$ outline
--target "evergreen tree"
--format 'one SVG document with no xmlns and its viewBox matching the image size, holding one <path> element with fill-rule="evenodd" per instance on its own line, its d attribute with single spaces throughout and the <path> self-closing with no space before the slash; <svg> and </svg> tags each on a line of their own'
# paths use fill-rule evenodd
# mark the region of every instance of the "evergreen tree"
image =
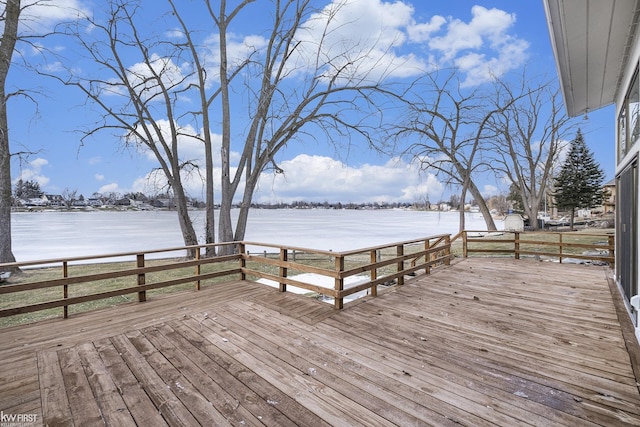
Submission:
<svg viewBox="0 0 640 427">
<path fill-rule="evenodd" d="M 513 205 L 513 209 L 518 212 L 524 212 L 524 205 L 522 197 L 522 193 L 519 189 L 517 185 L 512 183 L 510 186 L 508 195 L 505 200 L 511 201 Z"/>
<path fill-rule="evenodd" d="M 14 193 L 16 198 L 24 199 L 35 198 L 40 198 L 44 194 L 41 190 L 40 186 L 38 182 L 34 180 L 30 180 L 24 181 L 20 179 L 16 182 Z"/>
<path fill-rule="evenodd" d="M 556 192 L 554 193 L 557 209 L 571 211 L 570 224 L 570 229 L 574 230 L 574 218 L 576 208 L 593 208 L 602 203 L 604 192 L 602 184 L 604 177 L 604 173 L 598 164 L 594 159 L 593 154 L 586 145 L 579 129 L 571 145 L 570 150 L 558 176 L 555 181 Z"/>
</svg>

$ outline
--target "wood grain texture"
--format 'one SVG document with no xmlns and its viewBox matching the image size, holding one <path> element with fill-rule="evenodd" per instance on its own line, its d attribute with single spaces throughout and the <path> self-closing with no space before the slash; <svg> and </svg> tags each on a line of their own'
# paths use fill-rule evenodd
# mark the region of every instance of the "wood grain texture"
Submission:
<svg viewBox="0 0 640 427">
<path fill-rule="evenodd" d="M 104 421 L 126 425 L 253 425 L 294 426 L 362 425 L 373 426 L 410 425 L 507 425 L 640 425 L 640 395 L 632 364 L 638 349 L 624 339 L 605 268 L 526 261 L 474 258 L 452 263 L 450 267 L 405 280 L 404 284 L 335 311 L 329 304 L 248 282 L 233 282 L 215 290 L 186 294 L 54 321 L 0 330 L 0 380 L 16 387 L 0 390 L 0 409 L 11 414 L 26 408 L 42 415 L 47 423 L 62 425 L 89 425 Z"/>
</svg>

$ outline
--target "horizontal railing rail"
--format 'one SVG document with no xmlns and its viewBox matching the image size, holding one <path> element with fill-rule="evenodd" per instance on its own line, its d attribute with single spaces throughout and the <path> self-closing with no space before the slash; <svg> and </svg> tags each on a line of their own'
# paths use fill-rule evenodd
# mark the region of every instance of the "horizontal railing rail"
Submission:
<svg viewBox="0 0 640 427">
<path fill-rule="evenodd" d="M 467 257 L 473 254 L 492 255 L 507 255 L 519 259 L 526 256 L 556 260 L 561 263 L 571 259 L 603 263 L 607 264 L 613 268 L 615 261 L 615 236 L 611 234 L 543 232 L 498 231 L 494 232 L 465 230 L 462 234 L 462 245 L 463 257 Z"/>
<path fill-rule="evenodd" d="M 0 286 L 0 318 L 62 308 L 62 317 L 69 317 L 69 307 L 80 304 L 112 305 L 120 302 L 107 302 L 119 297 L 134 301 L 129 295 L 136 295 L 138 303 L 147 300 L 147 291 L 162 292 L 168 288 L 200 290 L 203 283 L 238 280 L 266 280 L 283 292 L 295 288 L 323 299 L 332 299 L 335 308 L 342 309 L 345 303 L 362 296 L 377 296 L 380 287 L 405 284 L 405 278 L 421 271 L 428 275 L 434 267 L 449 265 L 453 256 L 452 243 L 462 250 L 462 256 L 467 257 L 471 255 L 550 258 L 562 262 L 570 258 L 603 262 L 613 266 L 615 245 L 613 235 L 574 233 L 494 232 L 465 230 L 453 236 L 445 234 L 340 252 L 245 241 L 180 247 L 143 251 L 0 264 L 0 271 L 24 269 Z M 203 256 L 204 249 L 231 255 Z M 247 248 L 261 248 L 263 252 L 249 252 Z M 55 310 L 48 316 L 60 314 Z M 78 311 L 97 308 L 91 306 Z"/>
<path fill-rule="evenodd" d="M 50 273 L 45 280 L 40 280 L 3 284 L 0 288 L 0 294 L 4 300 L 12 296 L 28 303 L 9 306 L 0 299 L 0 318 L 62 307 L 64 318 L 68 317 L 70 305 L 93 302 L 130 294 L 136 294 L 139 302 L 145 301 L 149 290 L 160 289 L 193 282 L 198 290 L 202 281 L 241 273 L 240 254 L 205 258 L 201 257 L 201 250 L 213 247 L 238 246 L 237 242 L 222 244 L 184 246 L 138 252 L 128 252 L 41 260 L 0 264 L 0 270 L 14 271 L 28 267 L 20 276 L 43 270 L 60 269 L 58 278 L 52 278 Z M 193 270 L 183 277 L 166 277 L 149 284 L 146 280 L 149 274 L 171 272 L 188 268 Z M 110 271 L 95 273 L 83 273 L 76 276 L 70 275 L 70 269 L 79 266 L 85 270 L 102 269 L 105 265 L 114 267 Z M 193 253 L 193 259 L 184 259 L 168 258 L 164 259 L 148 258 L 149 255 L 171 254 L 175 257 L 176 252 Z M 224 269 L 208 272 L 201 272 L 204 265 L 225 265 Z M 30 297 L 39 291 L 46 300 L 34 302 Z M 79 295 L 69 295 L 70 289 L 85 286 Z M 103 286 L 105 281 L 118 283 L 113 290 L 115 285 Z M 51 288 L 58 288 L 57 293 L 46 292 Z M 147 262 L 161 262 L 157 265 L 148 265 Z M 30 293 L 23 298 L 18 297 Z"/>
<path fill-rule="evenodd" d="M 392 282 L 404 284 L 404 276 L 423 269 L 427 272 L 434 266 L 450 263 L 449 235 L 441 235 L 344 252 L 337 252 L 252 242 L 237 242 L 169 248 L 147 251 L 118 253 L 0 264 L 0 271 L 22 269 L 23 273 L 17 274 L 6 284 L 0 285 L 0 318 L 60 308 L 64 318 L 69 317 L 69 307 L 77 304 L 88 303 L 137 294 L 137 302 L 147 300 L 147 291 L 163 289 L 192 283 L 198 291 L 202 282 L 213 279 L 229 280 L 265 279 L 274 281 L 282 292 L 289 286 L 334 299 L 335 307 L 342 308 L 345 298 L 362 291 L 377 296 L 377 287 Z M 233 244 L 232 255 L 203 257 L 201 251 L 212 247 L 219 249 Z M 295 277 L 301 274 L 312 274 L 330 280 L 332 286 L 324 286 Z M 345 279 L 367 274 L 366 279 L 345 287 Z M 248 252 L 247 247 L 266 248 L 263 255 Z M 187 258 L 188 254 L 194 254 L 193 258 Z M 44 271 L 48 274 L 33 274 Z"/>
<path fill-rule="evenodd" d="M 400 285 L 404 284 L 404 277 L 423 269 L 428 273 L 432 267 L 449 263 L 451 258 L 449 235 L 439 235 L 341 252 L 327 251 L 252 242 L 241 242 L 246 246 L 258 246 L 276 251 L 277 257 L 272 259 L 258 255 L 244 254 L 245 263 L 254 263 L 253 267 L 245 265 L 243 269 L 243 275 L 268 280 L 277 283 L 280 291 L 286 291 L 288 285 L 334 299 L 334 306 L 339 309 L 343 308 L 345 298 L 366 290 L 370 296 L 377 296 L 378 286 L 393 283 Z M 323 286 L 291 278 L 292 273 L 297 275 L 307 273 L 318 275 L 333 281 L 333 287 Z M 317 261 L 324 257 L 325 261 L 324 266 L 304 264 L 298 261 L 291 261 L 291 255 L 304 254 Z M 362 274 L 366 274 L 366 279 L 362 278 L 354 284 L 345 285 L 345 280 Z M 271 267 L 278 270 L 265 271 L 258 268 Z M 407 261 L 411 261 L 411 265 L 406 265 Z M 420 262 L 416 261 L 421 258 L 425 259 Z"/>
</svg>

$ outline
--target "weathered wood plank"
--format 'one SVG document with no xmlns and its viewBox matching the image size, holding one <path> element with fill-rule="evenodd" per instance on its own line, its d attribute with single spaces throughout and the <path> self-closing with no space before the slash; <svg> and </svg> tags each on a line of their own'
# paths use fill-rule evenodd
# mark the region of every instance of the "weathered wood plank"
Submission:
<svg viewBox="0 0 640 427">
<path fill-rule="evenodd" d="M 356 334 L 345 337 L 343 331 L 327 329 L 323 325 L 307 332 L 305 340 L 295 339 L 287 344 L 289 349 L 301 348 L 301 354 L 320 355 L 322 360 L 339 360 L 348 367 L 348 372 L 344 372 L 343 377 L 357 373 L 369 381 L 374 381 L 380 387 L 394 394 L 401 395 L 405 400 L 393 403 L 399 408 L 403 408 L 413 399 L 439 412 L 447 419 L 453 419 L 464 424 L 480 425 L 488 422 L 477 417 L 478 412 L 472 411 L 468 414 L 460 410 L 465 408 L 464 399 L 471 399 L 468 392 L 465 397 L 457 397 L 457 405 L 452 405 L 438 395 L 434 395 L 413 383 L 412 377 L 422 371 L 428 370 L 432 381 L 439 382 L 426 390 L 455 389 L 457 381 L 461 393 L 470 388 L 480 393 L 494 396 L 495 401 L 513 404 L 514 394 L 494 393 L 482 377 L 460 378 L 460 371 L 463 367 L 445 363 L 444 369 L 438 369 L 438 365 L 425 358 L 416 359 L 410 354 L 405 354 L 394 361 L 395 371 L 389 371 L 385 363 L 394 359 L 388 355 L 394 353 L 377 342 L 370 342 L 359 339 L 355 345 L 351 344 Z M 538 405 L 530 405 L 525 411 L 520 411 L 520 422 L 549 424 L 549 418 L 543 418 L 540 414 L 544 408 Z M 269 326 L 267 330 L 277 337 L 283 335 L 288 323 L 272 324 L 279 321 L 278 317 L 266 315 L 260 320 Z M 517 408 L 509 408 L 508 414 L 514 417 L 509 424 L 516 423 Z M 551 420 L 577 421 L 561 416 L 551 416 Z M 372 387 L 364 387 L 370 394 Z M 410 381 L 401 381 L 407 376 Z M 401 371 L 396 366 L 404 367 Z M 389 374 L 383 375 L 386 370 Z M 430 416 L 430 420 L 436 417 Z"/>
<path fill-rule="evenodd" d="M 258 308 L 257 304 L 247 302 L 247 310 L 230 307 L 225 312 L 224 320 L 227 325 L 234 323 L 234 329 L 240 329 L 237 333 L 266 349 L 297 369 L 312 376 L 356 403 L 365 407 L 398 425 L 455 425 L 464 420 L 455 407 L 449 407 L 443 402 L 421 394 L 414 388 L 406 387 L 392 378 L 379 379 L 379 372 L 353 363 L 342 353 L 315 344 L 316 339 L 325 340 L 331 347 L 339 337 L 316 337 L 312 331 L 307 329 L 297 330 L 301 325 L 290 321 L 263 307 Z M 483 423 L 476 417 L 469 417 L 465 421 L 479 425 Z M 262 326 L 259 333 L 249 330 L 251 324 L 258 324 Z"/>
<path fill-rule="evenodd" d="M 201 425 L 231 426 L 231 422 L 214 407 L 212 403 L 199 393 L 195 386 L 164 356 L 160 350 L 155 348 L 151 342 L 139 331 L 135 331 L 126 334 L 128 339 L 154 370 L 163 381 L 165 386 L 176 398 L 180 400 Z"/>
<path fill-rule="evenodd" d="M 206 371 L 194 363 L 155 327 L 149 327 L 141 331 L 144 336 L 173 366 L 194 388 L 194 392 L 198 393 L 205 399 L 232 425 L 240 425 L 255 426 L 262 425 L 261 421 L 239 403 L 235 396 L 243 395 L 247 390 L 234 390 L 233 394 L 226 393 L 212 378 L 208 376 Z"/>
<path fill-rule="evenodd" d="M 449 360 L 459 356 L 462 366 L 468 362 L 471 354 L 475 363 L 485 364 L 490 369 L 500 372 L 507 378 L 513 375 L 523 378 L 527 381 L 540 382 L 553 389 L 566 390 L 573 395 L 566 400 L 570 403 L 578 401 L 586 403 L 581 408 L 588 404 L 592 405 L 595 413 L 603 413 L 607 417 L 614 416 L 619 409 L 636 413 L 638 395 L 633 387 L 620 388 L 618 383 L 609 379 L 586 374 L 576 371 L 577 365 L 572 368 L 557 367 L 551 363 L 545 362 L 537 363 L 528 358 L 526 352 L 514 356 L 508 342 L 492 345 L 488 341 L 487 337 L 476 339 L 476 331 L 470 334 L 459 328 L 447 328 L 441 322 L 436 329 L 429 326 L 431 318 L 421 324 L 417 321 L 414 328 L 407 329 L 408 321 L 395 321 L 396 316 L 392 315 L 391 320 L 384 316 L 384 309 L 389 314 L 392 309 L 371 304 L 366 307 L 374 308 L 367 321 L 361 309 L 357 314 L 353 311 L 341 316 L 339 322 L 334 318 L 327 319 L 326 325 L 333 325 L 342 331 L 356 324 L 361 330 L 360 334 L 370 334 L 370 340 L 379 340 L 379 336 L 385 336 L 389 344 L 386 351 L 401 349 L 411 355 L 416 352 L 407 343 L 422 341 L 420 337 L 426 337 L 426 344 L 435 349 L 437 355 L 446 354 Z M 402 332 L 390 325 L 395 323 L 402 325 Z M 606 393 L 594 393 L 593 390 L 607 390 Z M 412 317 L 419 318 L 419 313 L 413 313 Z M 359 320 L 353 324 L 353 316 Z M 431 334 L 425 327 L 432 328 Z M 377 328 L 379 332 L 369 333 Z M 477 346 L 479 340 L 483 345 Z"/>
<path fill-rule="evenodd" d="M 231 411 L 236 411 L 235 407 L 246 409 L 263 424 L 284 427 L 297 425 L 274 406 L 267 403 L 268 400 L 240 381 L 229 372 L 223 368 L 201 351 L 200 346 L 196 347 L 184 336 L 168 325 L 162 325 L 158 328 L 165 338 L 175 344 L 177 348 L 196 365 L 200 368 L 204 376 L 212 380 L 204 392 L 214 396 L 210 400 L 225 415 Z M 188 328 L 186 332 L 190 339 L 204 342 L 204 340 Z"/>
<path fill-rule="evenodd" d="M 60 363 L 65 387 L 68 392 L 69 403 L 74 421 L 77 425 L 84 426 L 93 426 L 104 425 L 106 420 L 102 418 L 102 413 L 96 402 L 80 358 L 76 348 L 72 348 L 59 351 L 58 356 Z"/>
<path fill-rule="evenodd" d="M 57 353 L 54 351 L 44 351 L 38 353 L 38 372 L 40 384 L 42 411 L 44 416 L 43 420 L 43 424 L 51 427 L 66 426 L 75 426 L 73 419 L 66 391 L 64 384 L 64 380 Z"/>
<path fill-rule="evenodd" d="M 72 410 L 87 395 L 104 413 L 127 410 L 138 425 L 194 425 L 211 421 L 212 415 L 196 412 L 214 407 L 220 414 L 221 423 L 284 426 L 373 425 L 532 425 L 640 425 L 640 395 L 624 338 L 603 268 L 526 261 L 473 258 L 405 281 L 404 287 L 385 288 L 377 298 L 367 298 L 336 312 L 331 305 L 247 282 L 203 286 L 203 291 L 153 297 L 146 304 L 132 304 L 28 326 L 0 330 L 0 384 L 0 407 L 6 413 L 42 413 L 43 419 L 64 420 L 59 425 L 78 425 L 91 416 Z M 43 391 L 57 376 L 63 398 Z M 99 380 L 92 368 L 113 383 Z M 91 388 L 97 380 L 99 393 Z"/>
<path fill-rule="evenodd" d="M 167 426 L 166 422 L 141 385 L 126 364 L 116 349 L 108 339 L 104 339 L 93 343 L 103 361 L 105 368 L 110 372 L 115 385 L 121 395 L 137 425 L 147 425 L 157 427 Z"/>
<path fill-rule="evenodd" d="M 456 295 L 448 299 L 439 298 L 436 304 L 420 302 L 403 304 L 402 314 L 412 318 L 423 314 L 433 320 L 444 319 L 447 324 L 499 341 L 513 347 L 518 347 L 529 356 L 537 356 L 541 358 L 561 359 L 570 367 L 579 364 L 591 367 L 594 371 L 605 370 L 621 376 L 620 381 L 633 382 L 633 375 L 621 358 L 627 353 L 620 334 L 611 335 L 610 329 L 584 330 L 577 326 L 567 327 L 561 323 L 554 321 L 552 311 L 543 316 L 527 310 L 520 306 L 515 307 L 511 304 L 497 304 L 484 294 L 475 293 L 476 300 L 472 303 L 468 303 L 467 298 Z M 576 359 L 566 359 L 567 350 L 575 354 Z M 394 304 L 390 304 L 388 309 L 394 312 Z M 616 357 L 603 358 L 603 354 Z M 609 335 L 602 335 L 604 330 Z M 504 316 L 496 314 L 502 312 Z M 402 315 L 396 311 L 396 315 Z M 443 306 L 442 302 L 448 303 Z"/>
<path fill-rule="evenodd" d="M 127 364 L 129 368 L 138 380 L 157 408 L 169 425 L 175 426 L 186 425 L 197 425 L 198 421 L 184 405 L 174 394 L 155 371 L 133 345 L 125 335 L 119 335 L 111 338 L 111 342 Z"/>
<path fill-rule="evenodd" d="M 260 376 L 257 372 L 250 370 L 244 365 L 223 352 L 211 342 L 200 334 L 202 328 L 200 323 L 172 322 L 171 326 L 193 345 L 206 355 L 214 363 L 230 374 L 238 381 L 250 388 L 259 396 L 261 401 L 275 408 L 292 421 L 300 425 L 325 427 L 331 425 L 322 418 L 281 390 Z M 260 400 L 256 402 L 257 406 L 261 404 Z"/>
<path fill-rule="evenodd" d="M 184 319 L 191 326 L 199 325 L 204 328 L 201 335 L 227 354 L 258 373 L 263 378 L 287 394 L 294 396 L 300 402 L 333 425 L 359 425 L 376 426 L 393 425 L 378 415 L 359 405 L 345 401 L 341 395 L 330 388 L 326 388 L 312 377 L 295 369 L 291 366 L 278 361 L 277 356 L 270 353 L 250 343 L 210 318 L 206 318 L 199 322 L 194 319 Z"/>
<path fill-rule="evenodd" d="M 105 424 L 109 425 L 126 426 L 135 426 L 136 424 L 120 394 L 119 390 L 114 383 L 109 371 L 105 367 L 100 357 L 92 343 L 87 343 L 77 346 L 79 356 L 85 371 L 90 385 L 96 400 L 100 408 Z"/>
</svg>

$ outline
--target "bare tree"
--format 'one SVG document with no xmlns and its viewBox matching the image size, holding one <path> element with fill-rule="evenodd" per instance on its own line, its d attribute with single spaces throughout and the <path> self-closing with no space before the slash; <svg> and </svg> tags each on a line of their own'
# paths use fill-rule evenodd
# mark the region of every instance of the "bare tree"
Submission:
<svg viewBox="0 0 640 427">
<path fill-rule="evenodd" d="M 32 52 L 38 52 L 43 49 L 41 41 L 52 34 L 43 24 L 44 10 L 55 10 L 53 21 L 57 22 L 65 16 L 73 16 L 72 10 L 61 5 L 52 0 L 32 0 L 24 2 L 20 0 L 0 0 L 0 21 L 2 29 L 2 37 L 0 41 L 0 263 L 16 261 L 12 253 L 11 230 L 11 157 L 23 158 L 37 153 L 27 148 L 16 150 L 12 147 L 7 115 L 8 102 L 13 98 L 24 98 L 35 105 L 37 115 L 37 97 L 44 93 L 24 87 L 8 90 L 7 81 L 10 70 L 19 67 L 25 72 L 33 72 L 32 65 L 24 53 L 28 49 Z"/>
<path fill-rule="evenodd" d="M 77 189 L 72 190 L 68 188 L 65 188 L 62 192 L 61 197 L 66 209 L 71 209 L 72 205 L 76 201 Z"/>
<path fill-rule="evenodd" d="M 376 98 L 385 95 L 381 82 L 393 67 L 376 74 L 364 62 L 370 52 L 361 46 L 343 47 L 341 41 L 330 40 L 330 28 L 341 4 L 318 10 L 307 0 L 274 1 L 266 36 L 256 36 L 245 42 L 238 53 L 231 24 L 242 13 L 250 14 L 252 0 L 243 0 L 227 11 L 227 1 L 192 3 L 187 7 L 202 6 L 214 24 L 205 31 L 217 30 L 217 43 L 184 18 L 178 2 L 167 0 L 167 12 L 161 20 L 167 31 L 180 28 L 180 38 L 172 40 L 157 38 L 161 31 L 156 25 L 146 38 L 142 29 L 149 16 L 139 16 L 141 3 L 131 0 L 111 0 L 106 18 L 86 18 L 93 31 L 85 33 L 81 27 L 70 28 L 67 33 L 75 38 L 88 60 L 100 68 L 100 75 L 91 77 L 75 73 L 75 64 L 66 66 L 66 74 L 48 73 L 66 85 L 78 87 L 102 112 L 100 120 L 85 133 L 83 139 L 100 131 L 111 130 L 129 147 L 143 147 L 154 154 L 169 188 L 175 195 L 185 244 L 196 244 L 196 237 L 186 207 L 187 194 L 184 188 L 184 178 L 187 172 L 199 171 L 204 177 L 207 197 L 206 240 L 213 243 L 213 196 L 214 158 L 212 136 L 216 124 L 220 125 L 221 143 L 220 155 L 221 175 L 219 241 L 244 240 L 249 210 L 261 174 L 266 171 L 284 172 L 277 164 L 277 154 L 289 144 L 311 139 L 341 145 L 355 137 L 371 142 L 381 116 Z M 181 142 L 187 138 L 200 141 L 205 153 L 205 168 L 195 159 L 185 157 Z M 238 219 L 234 227 L 230 212 L 236 199 L 241 200 Z M 184 97 L 198 102 L 182 103 Z M 312 29 L 321 33 L 308 35 Z M 242 109 L 231 105 L 242 103 Z"/>
<path fill-rule="evenodd" d="M 537 215 L 546 193 L 552 192 L 549 188 L 554 172 L 558 167 L 558 155 L 568 142 L 565 138 L 574 127 L 570 118 L 565 114 L 559 88 L 553 83 L 528 78 L 524 73 L 517 86 L 507 84 L 504 80 L 496 82 L 496 90 L 514 100 L 511 104 L 494 116 L 490 125 L 497 136 L 492 142 L 487 153 L 492 169 L 497 176 L 502 176 L 510 183 L 521 198 L 525 214 L 530 218 L 530 224 L 534 229 L 538 228 Z"/>
<path fill-rule="evenodd" d="M 11 154 L 9 140 L 7 109 L 8 94 L 6 92 L 6 82 L 11 65 L 17 39 L 21 8 L 20 0 L 7 0 L 2 14 L 0 18 L 4 27 L 0 47 L 0 263 L 16 262 L 12 251 L 11 230 L 11 205 L 12 199 L 10 166 L 11 162 Z"/>
<path fill-rule="evenodd" d="M 445 177 L 447 182 L 460 187 L 460 230 L 464 229 L 464 208 L 467 190 L 478 204 L 488 229 L 495 230 L 496 226 L 483 196 L 474 179 L 474 175 L 486 170 L 486 166 L 482 161 L 482 148 L 485 141 L 493 134 L 488 124 L 492 116 L 505 107 L 486 108 L 487 104 L 486 96 L 476 89 L 465 92 L 461 87 L 454 71 L 442 78 L 439 72 L 427 75 L 415 84 L 411 91 L 406 94 L 406 118 L 394 127 L 395 138 L 402 144 L 407 140 L 412 141 L 402 149 L 404 155 L 410 155 L 428 169 L 434 170 L 440 175 Z"/>
<path fill-rule="evenodd" d="M 228 22 L 226 2 L 222 0 L 216 13 L 209 2 L 210 13 L 219 28 L 221 97 L 223 136 L 221 153 L 222 173 L 219 237 L 221 241 L 240 240 L 244 238 L 249 211 L 255 189 L 263 172 L 269 169 L 278 174 L 287 172 L 278 166 L 276 155 L 289 144 L 308 139 L 316 139 L 323 143 L 344 144 L 354 137 L 373 143 L 373 136 L 379 124 L 371 121 L 375 117 L 381 117 L 378 100 L 388 94 L 381 83 L 391 70 L 376 76 L 364 63 L 370 53 L 365 46 L 343 46 L 340 41 L 330 40 L 331 28 L 342 4 L 336 4 L 321 10 L 316 10 L 308 0 L 274 1 L 273 20 L 263 48 L 256 53 L 245 73 L 244 88 L 235 87 L 247 100 L 248 116 L 239 119 L 249 121 L 238 163 L 234 171 L 230 158 L 233 122 L 238 117 L 231 113 L 228 77 L 230 73 L 227 52 Z M 234 231 L 230 213 L 233 200 L 242 191 L 239 215 Z M 313 37 L 308 37 L 313 27 Z"/>
<path fill-rule="evenodd" d="M 194 227 L 188 213 L 188 197 L 183 178 L 199 166 L 194 159 L 183 156 L 180 143 L 189 138 L 199 139 L 198 135 L 189 131 L 188 123 L 179 123 L 185 113 L 179 106 L 180 96 L 186 96 L 194 86 L 190 85 L 191 79 L 197 75 L 196 67 L 180 67 L 174 62 L 191 52 L 182 44 L 159 39 L 153 35 L 145 36 L 137 27 L 148 17 L 139 15 L 139 3 L 115 0 L 109 3 L 103 19 L 87 16 L 82 23 L 92 28 L 92 32 L 85 32 L 80 23 L 66 27 L 65 34 L 75 39 L 85 59 L 100 69 L 99 75 L 89 75 L 78 73 L 75 66 L 70 65 L 65 68 L 65 73 L 41 71 L 68 86 L 76 87 L 85 94 L 89 103 L 98 108 L 101 119 L 83 133 L 82 142 L 98 132 L 111 131 L 127 146 L 137 151 L 148 150 L 159 163 L 159 169 L 166 180 L 164 186 L 174 193 L 179 222 L 185 245 L 196 245 L 198 241 Z"/>
</svg>

